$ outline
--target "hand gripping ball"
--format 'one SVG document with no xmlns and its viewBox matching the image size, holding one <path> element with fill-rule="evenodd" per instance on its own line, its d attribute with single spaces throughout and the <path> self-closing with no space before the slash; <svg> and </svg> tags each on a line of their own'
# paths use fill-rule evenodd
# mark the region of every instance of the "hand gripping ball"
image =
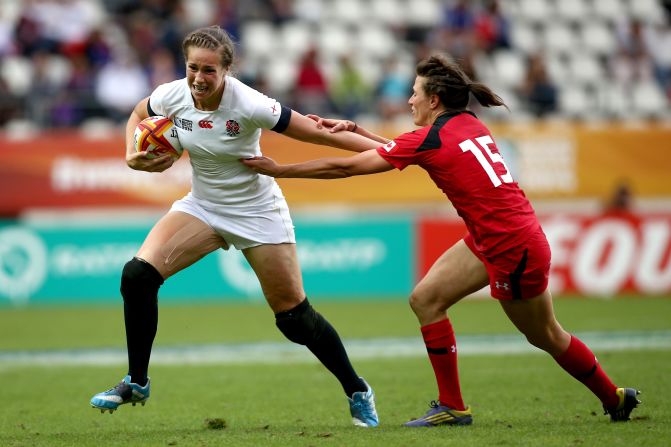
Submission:
<svg viewBox="0 0 671 447">
<path fill-rule="evenodd" d="M 147 151 L 147 158 L 156 158 L 168 153 L 175 158 L 179 158 L 184 151 L 178 137 L 177 129 L 174 124 L 169 118 L 162 116 L 152 116 L 141 121 L 137 126 L 134 132 L 134 144 L 136 151 Z"/>
</svg>

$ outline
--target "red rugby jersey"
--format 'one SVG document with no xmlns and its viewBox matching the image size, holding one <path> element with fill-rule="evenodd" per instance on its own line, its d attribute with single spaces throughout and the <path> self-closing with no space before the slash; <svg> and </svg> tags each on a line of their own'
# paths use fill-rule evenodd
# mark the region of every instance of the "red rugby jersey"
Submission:
<svg viewBox="0 0 671 447">
<path fill-rule="evenodd" d="M 512 178 L 489 131 L 482 122 L 469 112 L 456 112 L 439 116 L 432 125 L 401 135 L 377 150 L 382 157 L 395 167 L 401 170 L 412 164 L 418 165 L 427 171 L 434 182 L 446 195 L 464 221 L 475 242 L 477 249 L 486 257 L 493 257 L 525 241 L 531 233 L 540 227 L 533 208 L 523 192 Z"/>
</svg>

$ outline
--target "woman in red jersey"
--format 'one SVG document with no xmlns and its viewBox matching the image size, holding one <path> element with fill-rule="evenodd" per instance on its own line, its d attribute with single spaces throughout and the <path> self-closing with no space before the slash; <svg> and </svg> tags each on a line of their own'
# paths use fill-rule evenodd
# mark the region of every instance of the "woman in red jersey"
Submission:
<svg viewBox="0 0 671 447">
<path fill-rule="evenodd" d="M 425 169 L 437 186 L 444 192 L 466 224 L 468 234 L 439 257 L 410 295 L 410 305 L 417 317 L 438 385 L 438 401 L 432 401 L 427 414 L 404 425 L 411 427 L 428 427 L 442 425 L 468 425 L 472 423 L 471 409 L 463 403 L 458 376 L 456 340 L 446 311 L 461 299 L 489 284 L 492 296 L 499 301 L 505 313 L 531 344 L 549 353 L 561 367 L 591 390 L 599 399 L 612 421 L 627 421 L 632 410 L 641 402 L 637 398 L 638 391 L 632 388 L 618 388 L 604 372 L 590 349 L 577 338 L 564 330 L 555 318 L 548 282 L 551 255 L 549 245 L 530 203 L 509 172 L 489 130 L 475 115 L 466 109 L 471 94 L 484 107 L 505 105 L 487 86 L 470 80 L 458 66 L 442 56 L 433 56 L 418 63 L 410 104 L 414 123 L 422 128 L 388 140 L 359 127 L 352 121 L 314 118 L 333 132 L 350 131 L 377 140 L 382 146 L 345 158 L 328 158 L 280 166 L 267 157 L 256 157 L 241 161 L 256 172 L 275 177 L 314 178 L 330 179 L 377 173 L 416 164 Z"/>
</svg>

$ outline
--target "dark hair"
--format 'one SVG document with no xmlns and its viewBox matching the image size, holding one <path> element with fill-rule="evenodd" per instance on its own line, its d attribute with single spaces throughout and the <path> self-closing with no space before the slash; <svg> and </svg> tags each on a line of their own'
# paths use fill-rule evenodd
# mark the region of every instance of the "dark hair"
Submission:
<svg viewBox="0 0 671 447">
<path fill-rule="evenodd" d="M 503 100 L 484 84 L 472 81 L 464 71 L 455 63 L 450 61 L 447 57 L 440 55 L 434 55 L 417 63 L 416 72 L 417 76 L 425 78 L 424 90 L 427 95 L 437 95 L 444 106 L 451 110 L 459 110 L 467 107 L 471 93 L 483 107 L 500 106 L 505 106 Z"/>
<path fill-rule="evenodd" d="M 188 34 L 184 39 L 182 43 L 182 50 L 185 58 L 186 58 L 190 47 L 203 48 L 214 50 L 220 53 L 221 65 L 228 70 L 232 65 L 234 57 L 234 45 L 232 40 L 227 32 L 217 25 L 197 29 Z"/>
</svg>

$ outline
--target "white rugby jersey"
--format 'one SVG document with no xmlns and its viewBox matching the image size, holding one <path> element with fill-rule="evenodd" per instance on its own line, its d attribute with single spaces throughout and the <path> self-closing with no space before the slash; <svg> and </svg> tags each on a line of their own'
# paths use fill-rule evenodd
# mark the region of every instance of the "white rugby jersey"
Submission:
<svg viewBox="0 0 671 447">
<path fill-rule="evenodd" d="M 238 159 L 261 155 L 259 142 L 262 128 L 283 131 L 288 124 L 291 110 L 281 106 L 279 102 L 249 87 L 233 77 L 226 76 L 223 96 L 217 111 L 202 111 L 195 107 L 186 78 L 160 85 L 152 93 L 149 100 L 149 114 L 168 116 L 175 123 L 180 141 L 184 149 L 188 150 L 193 173 L 192 182 L 192 193 L 195 198 L 221 205 L 254 205 L 271 203 L 275 194 L 282 194 L 274 178 L 258 174 L 242 164 Z"/>
</svg>

